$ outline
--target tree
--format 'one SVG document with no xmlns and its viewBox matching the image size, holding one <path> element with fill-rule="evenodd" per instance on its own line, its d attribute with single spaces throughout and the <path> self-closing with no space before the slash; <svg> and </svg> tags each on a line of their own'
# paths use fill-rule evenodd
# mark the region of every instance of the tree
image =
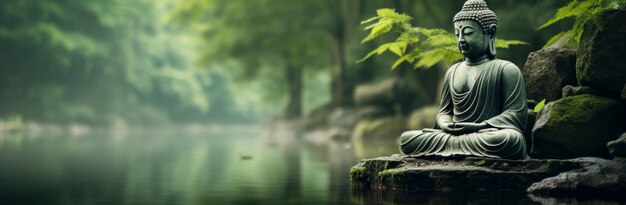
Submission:
<svg viewBox="0 0 626 205">
<path fill-rule="evenodd" d="M 315 0 L 299 1 L 277 0 L 260 0 L 256 1 L 236 0 L 185 0 L 173 15 L 174 20 L 190 27 L 198 28 L 202 31 L 203 47 L 199 63 L 211 67 L 216 67 L 231 60 L 236 60 L 246 79 L 257 79 L 260 75 L 262 69 L 272 69 L 272 73 L 281 74 L 270 77 L 284 85 L 288 94 L 288 102 L 284 112 L 284 117 L 289 118 L 300 117 L 302 109 L 303 71 L 307 69 L 327 66 L 327 60 L 318 58 L 327 50 L 328 40 L 320 31 L 320 27 L 327 17 L 318 13 L 322 4 Z M 282 90 L 272 90 L 271 92 L 279 92 Z"/>
<path fill-rule="evenodd" d="M 207 114 L 215 100 L 207 91 L 211 86 L 212 74 L 194 69 L 184 54 L 188 49 L 177 45 L 184 43 L 184 37 L 164 23 L 160 14 L 176 1 L 171 0 L 153 1 L 147 0 L 75 1 L 61 0 L 37 1 L 8 0 L 0 2 L 0 55 L 6 57 L 0 70 L 0 116 L 15 114 L 20 114 L 29 120 L 63 122 L 106 123 L 116 118 L 126 119 L 136 123 L 163 122 L 173 118 L 184 119 L 177 113 L 187 113 L 195 117 Z"/>
</svg>

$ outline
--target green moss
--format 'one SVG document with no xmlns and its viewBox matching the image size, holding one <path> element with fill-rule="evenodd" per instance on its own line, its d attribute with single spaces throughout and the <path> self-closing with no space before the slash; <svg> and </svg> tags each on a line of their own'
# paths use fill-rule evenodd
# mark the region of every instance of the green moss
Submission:
<svg viewBox="0 0 626 205">
<path fill-rule="evenodd" d="M 352 179 L 355 179 L 362 178 L 366 177 L 366 169 L 365 167 L 355 166 L 350 169 L 350 175 Z"/>
<path fill-rule="evenodd" d="M 587 94 L 582 95 L 574 96 L 563 98 L 555 102 L 554 106 L 550 112 L 551 122 L 555 124 L 568 123 L 573 121 L 580 122 L 587 122 L 591 119 L 593 112 L 588 112 L 590 111 L 603 108 L 615 106 L 619 106 L 619 104 L 613 100 L 607 98 L 599 97 Z"/>
<path fill-rule="evenodd" d="M 560 99 L 554 102 L 548 111 L 549 119 L 544 126 L 535 133 L 536 136 L 541 136 L 546 139 L 538 148 L 547 156 L 551 156 L 557 158 L 570 158 L 582 156 L 603 156 L 608 155 L 606 148 L 606 143 L 615 138 L 620 130 L 619 127 L 623 121 L 623 108 L 619 102 L 613 99 L 586 94 L 582 95 L 572 96 Z M 560 146 L 560 150 L 556 150 L 555 146 Z M 551 143 L 555 144 L 552 146 L 546 146 Z"/>
<path fill-rule="evenodd" d="M 378 173 L 378 177 L 382 179 L 388 177 L 394 178 L 400 175 L 402 173 L 395 169 L 387 169 L 389 170 L 385 170 Z"/>
<path fill-rule="evenodd" d="M 619 162 L 626 163 L 626 158 L 622 157 L 614 157 L 614 159 L 612 160 Z"/>
<path fill-rule="evenodd" d="M 479 166 L 484 164 L 487 162 L 484 160 L 478 160 L 480 161 L 476 161 L 475 164 L 475 165 Z"/>
</svg>

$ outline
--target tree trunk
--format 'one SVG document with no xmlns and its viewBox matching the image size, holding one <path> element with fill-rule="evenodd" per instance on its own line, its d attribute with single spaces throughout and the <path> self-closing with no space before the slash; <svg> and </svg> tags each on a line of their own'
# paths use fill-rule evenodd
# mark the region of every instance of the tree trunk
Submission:
<svg viewBox="0 0 626 205">
<path fill-rule="evenodd" d="M 333 40 L 331 50 L 333 66 L 332 65 L 331 92 L 331 102 L 334 107 L 345 107 L 353 105 L 353 94 L 354 86 L 350 79 L 346 51 L 352 37 L 353 31 L 359 19 L 360 0 L 344 0 L 338 1 L 334 0 L 330 0 L 330 8 L 336 19 L 338 19 L 337 22 L 331 30 L 333 36 Z"/>
<path fill-rule="evenodd" d="M 302 66 L 296 66 L 292 64 L 288 64 L 285 68 L 286 79 L 288 84 L 289 94 L 289 101 L 284 111 L 283 115 L 285 119 L 292 119 L 300 117 L 302 113 L 302 89 L 303 85 Z"/>
<path fill-rule="evenodd" d="M 345 44 L 338 39 L 334 39 L 332 49 L 333 60 L 331 84 L 331 101 L 334 107 L 343 107 L 352 105 L 352 87 L 348 77 L 347 70 L 347 66 L 345 60 Z"/>
</svg>

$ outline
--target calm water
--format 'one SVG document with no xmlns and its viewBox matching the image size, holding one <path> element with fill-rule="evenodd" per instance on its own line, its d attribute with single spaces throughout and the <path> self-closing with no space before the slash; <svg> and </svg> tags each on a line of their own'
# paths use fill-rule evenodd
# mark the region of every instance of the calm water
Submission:
<svg viewBox="0 0 626 205">
<path fill-rule="evenodd" d="M 230 130 L 196 133 L 172 131 L 137 134 L 102 133 L 76 136 L 64 135 L 50 135 L 28 136 L 24 134 L 5 134 L 0 137 L 0 204 L 404 204 L 505 204 L 572 203 L 578 201 L 530 198 L 522 194 L 500 193 L 454 194 L 412 193 L 385 191 L 351 190 L 348 174 L 350 167 L 358 162 L 360 158 L 396 153 L 395 142 L 387 143 L 374 142 L 368 143 L 348 142 L 313 143 L 290 134 L 267 134 L 256 128 L 238 128 Z"/>
</svg>

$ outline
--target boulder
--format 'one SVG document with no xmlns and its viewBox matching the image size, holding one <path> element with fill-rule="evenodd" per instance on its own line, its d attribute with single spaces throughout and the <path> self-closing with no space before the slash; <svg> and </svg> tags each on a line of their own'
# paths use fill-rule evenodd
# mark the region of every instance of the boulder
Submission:
<svg viewBox="0 0 626 205">
<path fill-rule="evenodd" d="M 355 102 L 358 107 L 372 106 L 392 107 L 397 104 L 402 106 L 410 102 L 410 98 L 405 97 L 411 94 L 411 92 L 408 84 L 401 80 L 395 78 L 391 78 L 375 83 L 370 84 L 358 85 L 355 89 L 354 98 Z"/>
<path fill-rule="evenodd" d="M 570 158 L 590 156 L 594 156 L 608 158 L 609 154 L 606 145 L 609 141 L 616 139 L 620 133 L 624 132 L 626 120 L 624 108 L 617 100 L 585 94 L 577 96 L 563 98 L 557 101 L 548 103 L 539 113 L 535 124 L 532 129 L 533 145 L 531 153 L 531 157 L 544 158 Z"/>
<path fill-rule="evenodd" d="M 606 144 L 611 155 L 616 158 L 626 158 L 626 133 L 623 133 L 620 138 L 617 139 Z"/>
<path fill-rule="evenodd" d="M 430 105 L 432 106 L 428 106 L 417 109 L 412 112 L 408 120 L 408 128 L 412 130 L 417 130 L 425 128 L 432 128 L 435 124 L 435 119 L 439 110 L 439 106 L 437 105 Z"/>
<path fill-rule="evenodd" d="M 566 172 L 561 173 L 556 176 L 547 178 L 532 184 L 527 190 L 527 192 L 537 195 L 568 196 L 593 196 L 604 195 L 615 196 L 616 193 L 626 193 L 626 164 L 599 158 L 590 158 L 580 158 L 569 160 L 570 163 L 576 164 L 582 168 Z"/>
<path fill-rule="evenodd" d="M 626 53 L 626 27 L 626 10 L 609 10 L 598 13 L 594 18 L 586 23 L 584 29 L 577 52 L 577 57 L 576 73 L 578 81 L 581 85 L 590 86 L 600 90 L 612 96 L 620 96 L 626 82 L 626 59 L 624 56 Z"/>
<path fill-rule="evenodd" d="M 523 76 L 527 89 L 527 98 L 539 101 L 545 99 L 548 101 L 553 101 L 561 98 L 561 90 L 565 85 L 572 84 L 576 84 L 575 66 L 576 62 L 576 57 L 575 50 L 562 48 L 548 47 L 535 52 L 530 53 L 523 70 Z"/>
<path fill-rule="evenodd" d="M 470 158 L 417 158 L 393 156 L 362 160 L 359 164 L 351 168 L 350 173 L 353 188 L 362 189 L 384 189 L 414 191 L 441 191 L 445 192 L 456 191 L 460 192 L 527 191 L 534 193 L 552 194 L 557 192 L 542 191 L 541 185 L 535 183 L 547 181 L 551 177 L 567 174 L 571 176 L 581 171 L 590 178 L 581 177 L 569 179 L 562 178 L 562 184 L 587 184 L 590 186 L 571 186 L 566 188 L 571 192 L 588 190 L 605 191 L 613 191 L 610 193 L 619 193 L 624 190 L 624 179 L 616 180 L 612 178 L 600 180 L 602 171 L 617 176 L 620 169 L 624 176 L 626 169 L 618 163 L 598 158 L 587 158 L 564 160 L 551 159 L 541 160 L 536 159 L 524 160 L 511 160 L 468 157 Z M 584 182 L 589 179 L 600 179 L 595 182 Z M 532 185 L 532 189 L 528 188 Z"/>
<path fill-rule="evenodd" d="M 370 139 L 372 138 L 399 139 L 400 135 L 403 131 L 407 130 L 406 124 L 406 119 L 402 117 L 392 116 L 388 117 L 366 120 L 362 120 L 358 122 L 353 131 L 352 138 L 355 139 Z"/>
<path fill-rule="evenodd" d="M 576 86 L 568 85 L 562 88 L 562 95 L 563 99 L 565 97 L 580 95 L 586 94 L 595 95 L 599 95 L 599 92 L 596 90 L 588 86 Z"/>
</svg>

